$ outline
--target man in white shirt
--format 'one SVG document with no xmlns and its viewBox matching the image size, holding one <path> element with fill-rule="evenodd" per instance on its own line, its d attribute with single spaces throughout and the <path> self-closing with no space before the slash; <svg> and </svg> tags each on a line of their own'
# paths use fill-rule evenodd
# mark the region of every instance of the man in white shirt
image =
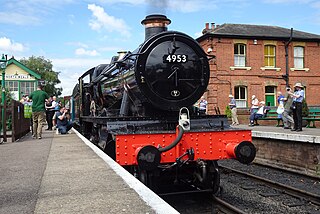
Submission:
<svg viewBox="0 0 320 214">
<path fill-rule="evenodd" d="M 265 103 L 266 102 L 262 101 L 258 103 L 260 104 L 260 106 L 257 111 L 258 112 L 255 112 L 251 114 L 249 120 L 250 118 L 250 122 L 249 126 L 254 126 L 254 120 L 256 120 L 260 118 L 264 117 L 268 110 L 270 110 L 268 106 L 267 108 L 265 105 Z"/>
</svg>

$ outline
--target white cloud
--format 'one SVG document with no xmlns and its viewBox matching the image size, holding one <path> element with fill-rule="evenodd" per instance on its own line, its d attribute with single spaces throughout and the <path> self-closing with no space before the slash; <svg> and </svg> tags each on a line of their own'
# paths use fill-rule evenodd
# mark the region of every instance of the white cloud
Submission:
<svg viewBox="0 0 320 214">
<path fill-rule="evenodd" d="M 55 71 L 60 72 L 59 79 L 62 82 L 56 87 L 62 87 L 63 91 L 62 92 L 62 96 L 68 96 L 72 94 L 72 91 L 74 87 L 78 82 L 78 78 L 84 73 L 88 70 L 100 64 L 108 64 L 110 61 L 110 59 L 96 58 L 55 58 L 57 59 L 52 59 L 53 69 Z"/>
<path fill-rule="evenodd" d="M 203 33 L 201 32 L 197 32 L 193 35 L 195 35 L 195 38 L 197 38 L 203 35 Z"/>
<path fill-rule="evenodd" d="M 42 22 L 41 21 L 38 17 L 32 15 L 22 14 L 17 12 L 13 12 L 12 11 L 8 12 L 0 12 L 0 23 L 10 24 L 21 25 L 36 25 Z"/>
<path fill-rule="evenodd" d="M 216 0 L 211 1 L 205 0 L 100 0 L 101 3 L 114 4 L 130 4 L 134 6 L 137 5 L 145 5 L 147 6 L 150 13 L 155 12 L 164 12 L 164 14 L 166 10 L 177 11 L 182 13 L 186 13 L 195 12 L 203 10 L 213 9 L 217 8 L 218 3 L 222 4 Z M 232 3 L 241 1 L 241 2 L 244 0 L 227 0 L 226 2 Z"/>
<path fill-rule="evenodd" d="M 89 26 L 95 31 L 99 31 L 103 29 L 108 31 L 111 32 L 118 32 L 122 35 L 128 37 L 130 36 L 129 28 L 126 24 L 122 19 L 118 19 L 114 17 L 107 14 L 102 7 L 98 6 L 94 4 L 89 4 L 88 7 L 89 10 L 92 11 L 92 15 L 94 18 L 90 20 Z"/>
<path fill-rule="evenodd" d="M 115 4 L 126 4 L 126 3 L 128 4 L 137 5 L 146 3 L 148 0 L 101 0 L 98 2 L 102 3 Z M 162 0 L 158 0 L 160 1 Z"/>
<path fill-rule="evenodd" d="M 0 50 L 4 51 L 5 52 L 22 52 L 26 49 L 23 44 L 14 42 L 12 39 L 12 42 L 9 38 L 3 37 L 1 37 L 0 40 Z"/>
<path fill-rule="evenodd" d="M 53 13 L 57 8 L 67 4 L 73 3 L 73 0 L 61 0 L 57 1 L 53 0 L 23 0 L 25 1 L 17 0 L 12 0 L 8 1 L 1 1 L 0 23 L 12 24 L 17 25 L 28 25 L 26 26 L 34 25 L 38 25 L 44 23 L 46 16 Z"/>
<path fill-rule="evenodd" d="M 93 50 L 89 51 L 91 50 L 86 50 L 83 48 L 79 48 L 75 50 L 75 54 L 80 56 L 81 55 L 92 56 L 96 56 L 100 54 L 95 50 Z"/>
<path fill-rule="evenodd" d="M 210 4 L 208 4 L 208 2 L 204 0 L 186 0 L 188 1 L 180 0 L 177 0 L 173 1 L 168 1 L 168 9 L 173 10 L 171 11 L 176 11 L 184 13 L 188 13 L 200 11 L 202 10 L 213 9 L 217 8 L 216 4 L 218 3 L 214 1 Z"/>
</svg>

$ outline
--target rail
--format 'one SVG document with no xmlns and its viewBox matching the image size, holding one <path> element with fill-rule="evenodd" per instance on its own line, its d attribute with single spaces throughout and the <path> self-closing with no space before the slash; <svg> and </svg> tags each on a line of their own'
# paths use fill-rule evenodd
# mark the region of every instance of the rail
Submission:
<svg viewBox="0 0 320 214">
<path fill-rule="evenodd" d="M 291 195 L 298 198 L 303 198 L 308 201 L 314 204 L 319 205 L 320 205 L 320 195 L 319 195 L 312 193 L 290 186 L 274 181 L 264 178 L 245 172 L 239 170 L 233 169 L 229 167 L 223 166 L 220 165 L 219 167 L 229 170 L 235 173 L 240 174 L 244 176 L 248 177 L 259 182 L 264 183 L 267 185 L 280 190 L 289 195 Z"/>
</svg>

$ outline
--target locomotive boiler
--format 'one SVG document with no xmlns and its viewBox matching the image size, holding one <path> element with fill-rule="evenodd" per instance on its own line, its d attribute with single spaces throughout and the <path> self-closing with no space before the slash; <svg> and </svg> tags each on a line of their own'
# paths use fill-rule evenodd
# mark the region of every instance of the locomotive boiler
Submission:
<svg viewBox="0 0 320 214">
<path fill-rule="evenodd" d="M 74 97 L 78 97 L 80 113 L 79 117 L 80 129 L 83 134 L 102 149 L 117 162 L 128 170 L 149 187 L 156 188 L 158 184 L 163 182 L 176 184 L 182 182 L 196 185 L 217 192 L 219 188 L 219 173 L 216 160 L 234 158 L 243 163 L 250 163 L 255 158 L 255 148 L 251 142 L 251 131 L 231 128 L 225 115 L 200 115 L 194 105 L 205 92 L 208 86 L 210 75 L 209 62 L 210 58 L 193 38 L 183 33 L 174 31 L 168 31 L 167 27 L 171 22 L 165 15 L 149 15 L 141 22 L 145 27 L 145 40 L 137 49 L 131 52 L 119 52 L 118 56 L 113 57 L 109 64 L 102 64 L 90 69 L 79 78 L 79 83 L 74 91 Z"/>
</svg>

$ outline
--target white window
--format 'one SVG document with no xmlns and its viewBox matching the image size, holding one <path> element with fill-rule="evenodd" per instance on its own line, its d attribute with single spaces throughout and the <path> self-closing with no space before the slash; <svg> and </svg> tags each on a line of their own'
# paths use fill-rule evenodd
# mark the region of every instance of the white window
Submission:
<svg viewBox="0 0 320 214">
<path fill-rule="evenodd" d="M 235 95 L 234 97 L 236 101 L 237 108 L 243 108 L 247 107 L 247 88 L 244 86 L 239 86 L 235 87 Z"/>
<path fill-rule="evenodd" d="M 24 81 L 25 82 L 20 82 L 20 91 L 21 95 L 30 95 L 35 89 L 35 84 L 34 82 L 30 82 Z"/>
<path fill-rule="evenodd" d="M 235 44 L 234 47 L 234 66 L 239 67 L 245 67 L 246 65 L 246 45 L 244 44 Z"/>
<path fill-rule="evenodd" d="M 298 46 L 294 47 L 294 68 L 304 68 L 304 47 L 301 47 Z"/>
</svg>

